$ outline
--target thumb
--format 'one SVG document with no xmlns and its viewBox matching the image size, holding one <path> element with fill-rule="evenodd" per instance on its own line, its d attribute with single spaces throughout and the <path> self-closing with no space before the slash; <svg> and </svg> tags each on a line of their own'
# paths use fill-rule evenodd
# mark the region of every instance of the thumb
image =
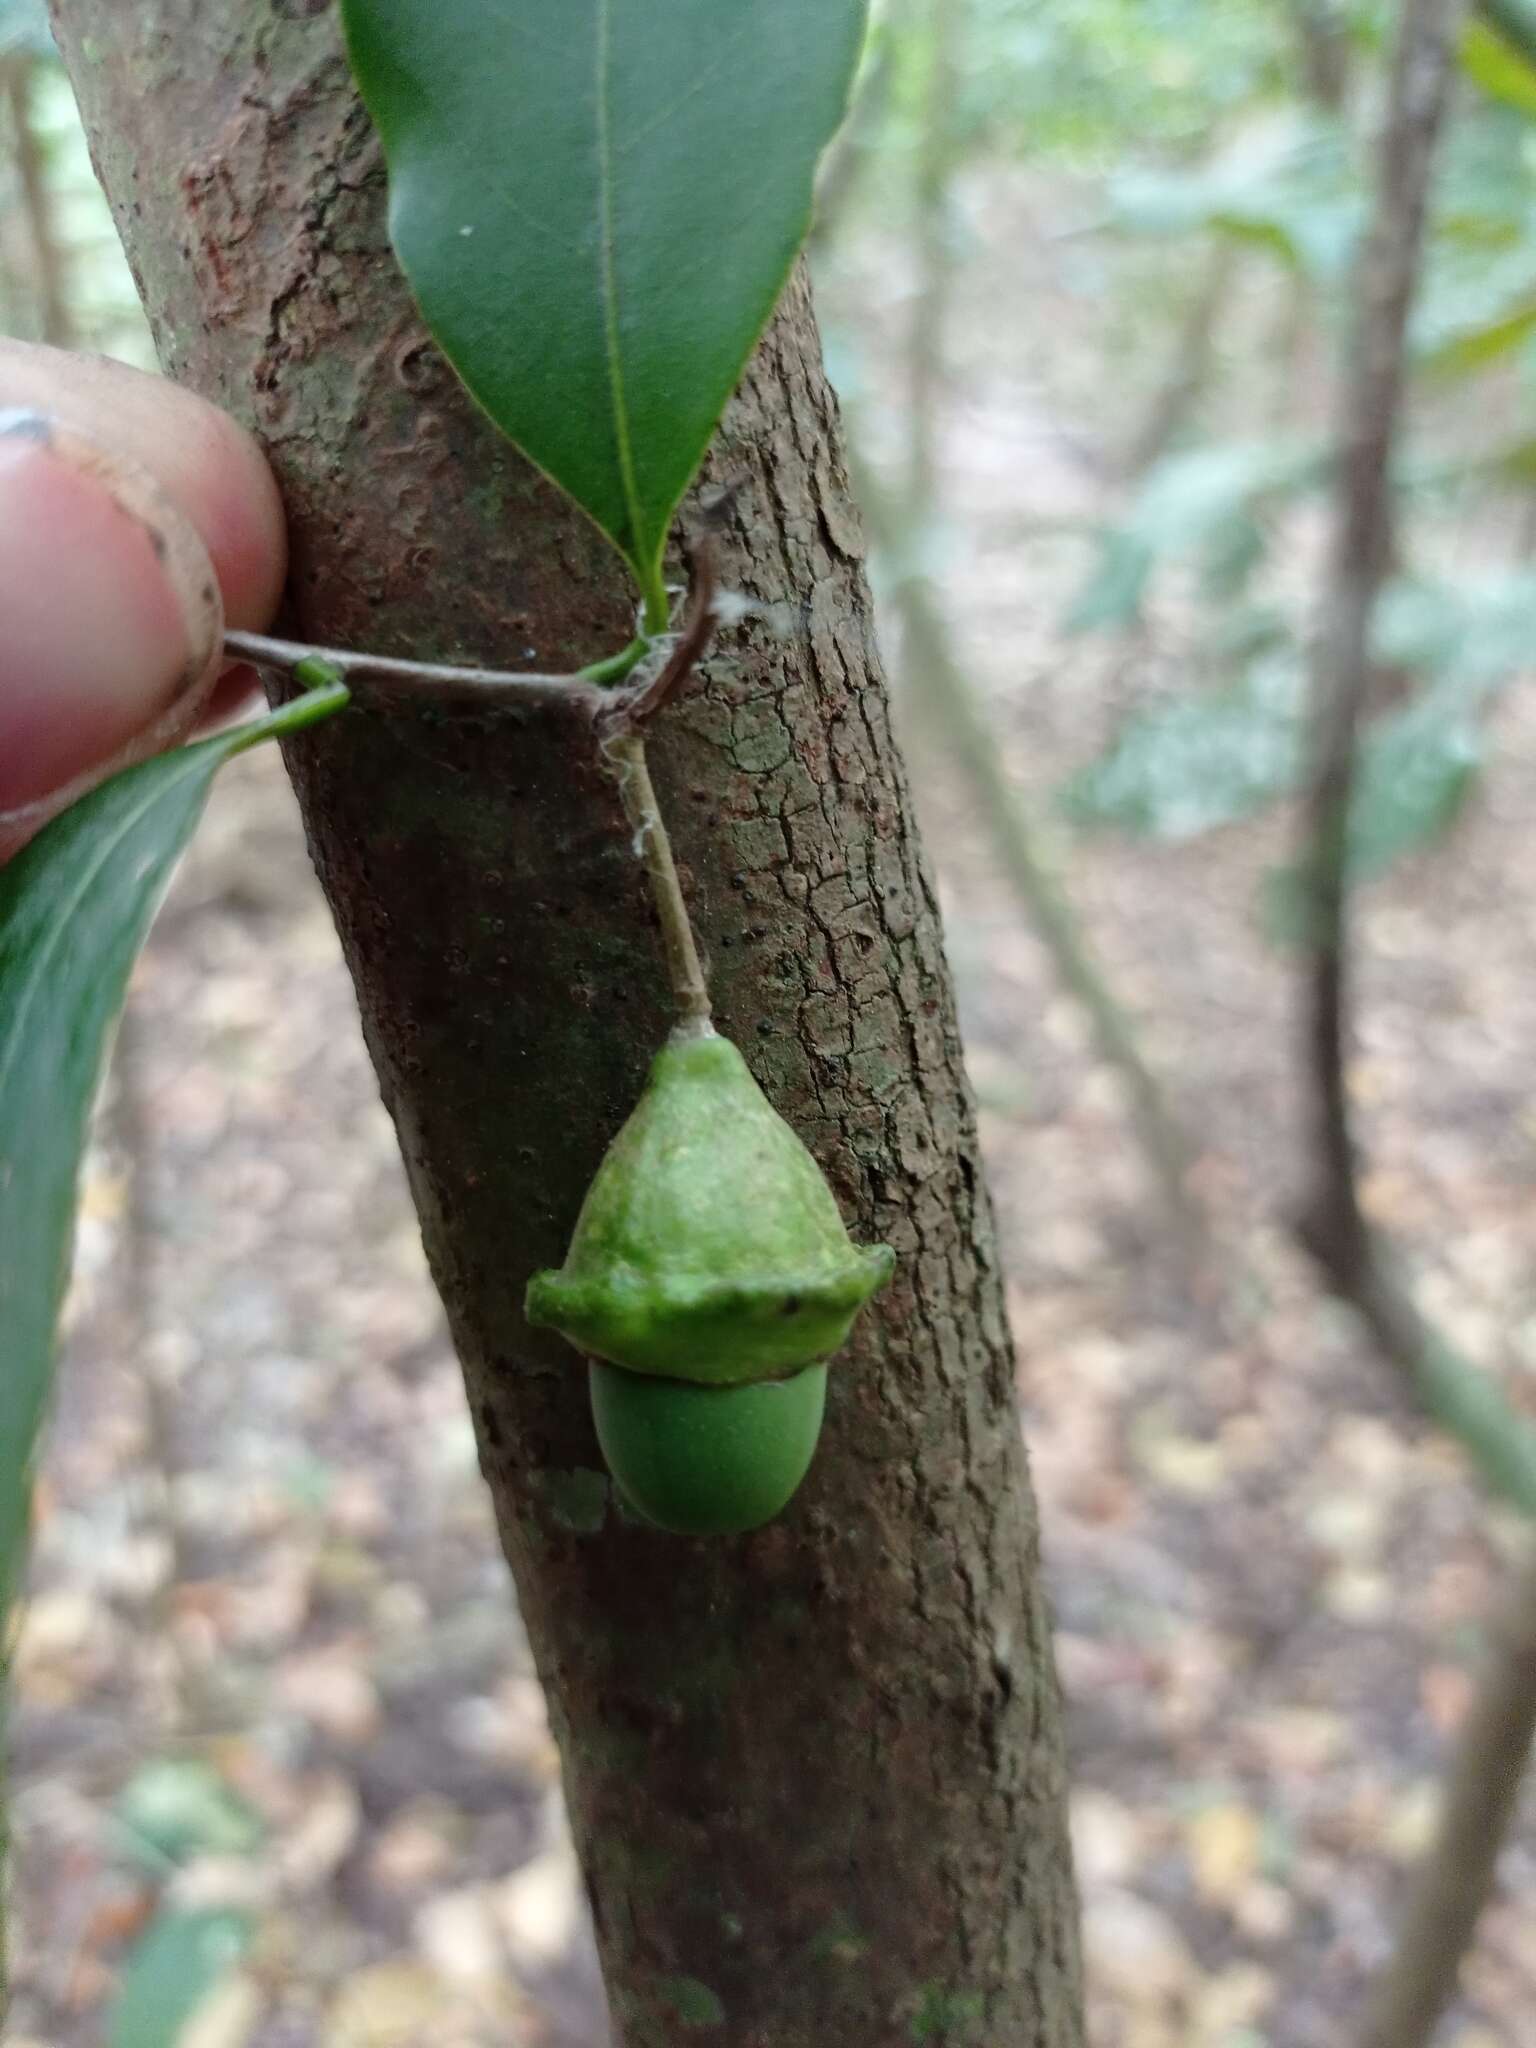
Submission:
<svg viewBox="0 0 1536 2048">
<path fill-rule="evenodd" d="M 40 411 L 0 412 L 0 780 L 0 859 L 104 774 L 162 748 L 190 727 L 220 672 L 223 614 L 218 577 L 196 527 L 147 470 Z"/>
</svg>

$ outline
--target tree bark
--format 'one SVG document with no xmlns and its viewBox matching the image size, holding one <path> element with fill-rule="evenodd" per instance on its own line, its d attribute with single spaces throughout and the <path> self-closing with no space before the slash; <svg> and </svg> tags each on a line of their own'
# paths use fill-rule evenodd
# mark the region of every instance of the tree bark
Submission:
<svg viewBox="0 0 1536 2048">
<path fill-rule="evenodd" d="M 899 1273 L 836 1368 L 825 1444 L 801 1497 L 777 1524 L 733 1542 L 688 1542 L 636 1527 L 615 1509 L 591 1431 L 582 1365 L 520 1313 L 528 1273 L 559 1258 L 589 1176 L 635 1098 L 667 1020 L 658 938 L 616 798 L 578 724 L 555 709 L 356 708 L 290 761 L 464 1370 L 486 1475 L 558 1736 L 618 2036 L 631 2048 L 673 2048 L 683 2036 L 745 2048 L 1073 2045 L 1082 2031 L 1059 1716 L 994 1245 L 936 916 L 887 719 L 854 516 L 805 284 L 797 277 L 722 426 L 709 475 L 741 483 L 723 569 L 767 613 L 725 636 L 688 701 L 661 720 L 652 761 L 713 973 L 718 1019 L 824 1163 L 856 1232 L 896 1246 Z M 422 657 L 572 667 L 628 639 L 631 599 L 596 533 L 487 428 L 425 338 L 386 248 L 381 164 L 323 0 L 216 9 L 194 0 L 57 0 L 57 28 L 167 370 L 251 423 L 268 448 L 290 508 L 294 553 L 287 626 L 306 637 Z"/>
</svg>

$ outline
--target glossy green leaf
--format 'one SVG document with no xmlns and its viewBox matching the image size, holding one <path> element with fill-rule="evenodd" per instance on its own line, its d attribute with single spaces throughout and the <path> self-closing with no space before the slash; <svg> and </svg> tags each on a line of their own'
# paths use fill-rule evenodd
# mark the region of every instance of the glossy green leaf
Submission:
<svg viewBox="0 0 1536 2048">
<path fill-rule="evenodd" d="M 632 565 L 654 626 L 666 622 L 660 563 L 670 521 L 773 306 L 810 221 L 814 169 L 844 110 L 864 31 L 864 0 L 451 0 L 342 0 L 353 69 L 382 136 L 389 168 L 391 239 L 432 333 L 476 399 L 511 439 L 581 504 Z"/>
<path fill-rule="evenodd" d="M 227 1908 L 166 1908 L 157 1915 L 128 1957 L 106 2029 L 107 2048 L 176 2048 L 194 2014 L 239 1960 L 249 1942 L 253 1924 L 247 1913 Z"/>
<path fill-rule="evenodd" d="M 16 1588 L 23 1554 L 31 1467 L 51 1378 L 55 1326 L 67 1279 L 78 1173 L 93 1102 L 131 969 L 171 872 L 200 816 L 213 776 L 225 761 L 261 739 L 293 733 L 346 702 L 346 690 L 335 685 L 315 690 L 259 722 L 127 769 L 92 791 L 50 824 L 0 872 L 0 1359 L 0 1614 Z"/>
</svg>

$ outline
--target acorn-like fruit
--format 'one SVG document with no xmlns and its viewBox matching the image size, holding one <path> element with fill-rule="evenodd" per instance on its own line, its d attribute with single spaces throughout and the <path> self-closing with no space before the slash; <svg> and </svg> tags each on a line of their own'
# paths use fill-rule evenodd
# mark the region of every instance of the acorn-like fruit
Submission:
<svg viewBox="0 0 1536 2048">
<path fill-rule="evenodd" d="M 820 1424 L 825 1360 L 845 1342 L 859 1308 L 891 1275 L 894 1253 L 852 1244 L 826 1179 L 804 1144 L 769 1104 L 736 1047 L 722 1036 L 676 1034 L 657 1055 L 642 1099 L 610 1147 L 584 1200 L 563 1268 L 534 1276 L 526 1295 L 529 1322 L 555 1328 L 592 1360 L 592 1398 L 602 1447 L 621 1490 L 647 1519 L 688 1534 L 746 1529 L 772 1518 L 793 1494 L 810 1462 Z"/>
</svg>

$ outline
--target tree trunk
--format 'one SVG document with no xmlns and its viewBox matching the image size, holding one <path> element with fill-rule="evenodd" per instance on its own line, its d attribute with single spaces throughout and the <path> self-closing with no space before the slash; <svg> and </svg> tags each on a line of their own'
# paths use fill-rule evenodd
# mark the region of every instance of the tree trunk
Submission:
<svg viewBox="0 0 1536 2048">
<path fill-rule="evenodd" d="M 291 762 L 464 1370 L 487 1480 L 556 1728 L 615 2021 L 627 2048 L 674 2048 L 682 2035 L 749 2048 L 1068 2045 L 1081 2039 L 1075 1912 L 1065 1831 L 1060 1723 L 996 1258 L 937 922 L 877 668 L 859 540 L 805 283 L 797 277 L 725 420 L 709 470 L 741 484 L 723 570 L 768 612 L 726 635 L 689 700 L 662 720 L 652 758 L 713 972 L 719 1020 L 823 1162 L 857 1231 L 897 1247 L 898 1274 L 835 1369 L 824 1448 L 799 1499 L 779 1522 L 742 1540 L 692 1543 L 639 1528 L 615 1510 L 591 1431 L 582 1365 L 520 1314 L 528 1273 L 559 1259 L 589 1176 L 634 1099 L 668 1022 L 656 931 L 614 791 L 575 721 L 556 710 L 354 709 Z M 314 639 L 422 656 L 570 667 L 627 640 L 632 599 L 596 533 L 488 429 L 424 337 L 386 248 L 381 164 L 323 0 L 212 8 L 200 0 L 57 0 L 57 27 L 167 370 L 250 422 L 270 451 L 293 521 L 289 628 Z"/>
</svg>

